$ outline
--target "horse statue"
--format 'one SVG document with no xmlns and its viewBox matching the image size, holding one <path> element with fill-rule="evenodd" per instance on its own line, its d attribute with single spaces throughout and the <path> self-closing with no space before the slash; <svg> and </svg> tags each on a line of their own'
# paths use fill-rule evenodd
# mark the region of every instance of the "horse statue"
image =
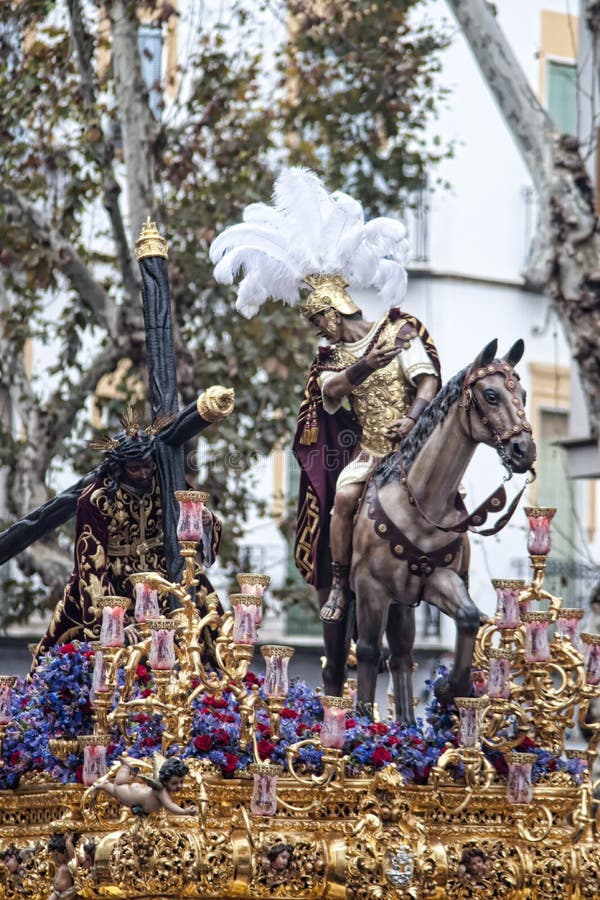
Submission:
<svg viewBox="0 0 600 900">
<path fill-rule="evenodd" d="M 390 652 L 389 665 L 394 690 L 396 718 L 407 723 L 415 723 L 412 686 L 412 650 L 415 633 L 415 607 L 423 600 L 455 619 L 457 633 L 453 666 L 446 682 L 436 693 L 445 701 L 470 694 L 472 657 L 481 614 L 467 591 L 465 553 L 469 551 L 465 533 L 484 523 L 489 512 L 502 512 L 506 503 L 505 489 L 501 486 L 469 516 L 458 492 L 460 482 L 478 443 L 495 447 L 509 475 L 531 471 L 537 451 L 524 412 L 525 393 L 514 367 L 523 355 L 524 341 L 517 341 L 502 360 L 495 357 L 498 342 L 494 340 L 481 351 L 470 366 L 458 373 L 439 392 L 400 447 L 381 462 L 365 489 L 354 527 L 351 579 L 356 599 L 357 635 L 357 709 L 364 714 L 372 714 L 383 634 L 387 635 Z M 494 527 L 476 533 L 494 534 L 508 522 L 524 490 L 524 486 Z"/>
</svg>

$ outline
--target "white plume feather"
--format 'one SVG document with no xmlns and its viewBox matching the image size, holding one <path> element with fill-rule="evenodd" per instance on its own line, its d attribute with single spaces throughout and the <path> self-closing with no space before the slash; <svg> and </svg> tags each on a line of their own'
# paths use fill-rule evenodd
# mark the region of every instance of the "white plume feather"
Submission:
<svg viewBox="0 0 600 900">
<path fill-rule="evenodd" d="M 243 315 L 252 317 L 268 297 L 292 304 L 298 303 L 305 277 L 311 274 L 340 274 L 348 280 L 350 287 L 374 287 L 387 303 L 399 302 L 405 294 L 407 277 L 404 266 L 409 256 L 404 225 L 393 219 L 381 216 L 365 224 L 362 205 L 342 191 L 328 193 L 316 175 L 306 168 L 285 169 L 274 184 L 273 207 L 263 203 L 252 203 L 244 210 L 243 223 L 226 228 L 211 245 L 210 257 L 215 265 L 215 278 L 224 283 L 231 284 L 239 271 L 243 271 L 236 306 Z"/>
</svg>

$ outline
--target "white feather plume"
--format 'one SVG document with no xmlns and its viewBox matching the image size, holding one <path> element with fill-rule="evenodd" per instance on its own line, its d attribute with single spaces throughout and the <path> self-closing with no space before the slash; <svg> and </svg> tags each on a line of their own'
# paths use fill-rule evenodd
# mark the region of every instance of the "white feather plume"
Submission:
<svg viewBox="0 0 600 900">
<path fill-rule="evenodd" d="M 306 168 L 292 168 L 282 171 L 274 186 L 273 205 L 254 203 L 245 208 L 242 223 L 225 229 L 211 245 L 210 257 L 215 266 L 215 279 L 231 285 L 239 272 L 243 272 L 238 291 L 236 307 L 245 316 L 252 317 L 269 297 L 293 305 L 299 302 L 301 288 L 306 287 L 305 277 L 311 274 L 340 274 L 348 280 L 350 287 L 374 287 L 387 304 L 398 303 L 405 295 L 407 278 L 404 266 L 409 258 L 405 227 L 399 221 L 386 217 L 379 217 L 365 223 L 362 205 L 344 192 L 328 193 L 318 177 Z"/>
</svg>

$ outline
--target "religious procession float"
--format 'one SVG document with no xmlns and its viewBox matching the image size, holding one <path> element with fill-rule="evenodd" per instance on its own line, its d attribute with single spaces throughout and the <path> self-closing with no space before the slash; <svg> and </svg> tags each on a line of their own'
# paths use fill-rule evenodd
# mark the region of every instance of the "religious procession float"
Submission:
<svg viewBox="0 0 600 900">
<path fill-rule="evenodd" d="M 389 711 L 374 709 L 370 689 L 373 655 L 365 652 L 363 604 L 376 617 L 357 567 L 358 682 L 347 678 L 334 696 L 293 678 L 294 647 L 259 642 L 268 573 L 239 573 L 226 610 L 208 584 L 202 565 L 208 495 L 188 488 L 176 457 L 185 438 L 234 411 L 230 391 L 211 387 L 195 405 L 156 429 L 155 457 L 167 455 L 172 491 L 161 482 L 163 510 L 176 509 L 173 534 L 164 518 L 166 569 L 150 566 L 125 574 L 130 588 L 96 597 L 91 639 L 64 640 L 38 648 L 29 678 L 0 677 L 0 898 L 248 898 L 375 900 L 493 897 L 515 900 L 581 900 L 600 896 L 600 852 L 592 770 L 600 737 L 600 724 L 587 721 L 589 703 L 600 695 L 600 635 L 581 633 L 583 612 L 543 589 L 554 509 L 526 508 L 531 581 L 496 580 L 497 608 L 494 618 L 473 624 L 467 592 L 458 574 L 456 671 L 438 675 L 422 718 L 414 719 L 409 667 L 398 663 L 398 642 L 388 627 L 394 691 Z M 491 442 L 506 463 L 527 452 L 528 427 L 523 414 L 514 349 L 499 359 L 488 347 L 443 396 L 448 417 L 464 423 L 468 440 Z M 506 503 L 499 490 L 474 515 L 457 507 L 456 522 L 429 553 L 407 554 L 395 532 L 411 533 L 382 500 L 386 489 L 416 493 L 410 458 L 399 458 L 401 475 L 393 484 L 386 470 L 369 483 L 358 517 L 395 566 L 405 566 L 426 603 L 431 573 L 458 557 L 454 543 Z M 155 339 L 166 288 L 166 245 L 150 223 L 138 242 L 147 328 Z M 154 417 L 177 408 L 163 387 L 169 376 L 154 370 L 148 383 L 161 387 L 150 399 Z M 487 426 L 484 403 L 493 402 L 499 408 L 506 393 L 507 427 Z M 567 735 L 581 722 L 592 736 L 585 751 L 566 750 Z M 109 453 L 141 434 L 131 417 Z M 151 539 L 138 536 L 137 555 L 150 561 Z M 63 520 L 73 513 L 73 497 L 61 499 Z M 425 512 L 415 496 L 409 504 L 422 518 Z M 356 568 L 361 562 L 361 545 L 355 537 Z M 526 471 L 534 457 L 529 457 L 515 471 Z M 464 683 L 462 696 L 448 688 Z M 341 287 L 338 273 L 329 292 Z"/>
</svg>

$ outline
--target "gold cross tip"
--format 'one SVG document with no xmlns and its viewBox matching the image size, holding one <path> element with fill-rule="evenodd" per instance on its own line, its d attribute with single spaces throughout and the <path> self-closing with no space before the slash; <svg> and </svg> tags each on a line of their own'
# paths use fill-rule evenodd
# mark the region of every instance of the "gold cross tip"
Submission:
<svg viewBox="0 0 600 900">
<path fill-rule="evenodd" d="M 148 216 L 146 221 L 142 227 L 139 237 L 135 245 L 135 254 L 138 261 L 147 257 L 157 257 L 168 258 L 168 246 L 166 240 L 160 235 L 155 222 L 151 221 L 150 216 Z"/>
</svg>

